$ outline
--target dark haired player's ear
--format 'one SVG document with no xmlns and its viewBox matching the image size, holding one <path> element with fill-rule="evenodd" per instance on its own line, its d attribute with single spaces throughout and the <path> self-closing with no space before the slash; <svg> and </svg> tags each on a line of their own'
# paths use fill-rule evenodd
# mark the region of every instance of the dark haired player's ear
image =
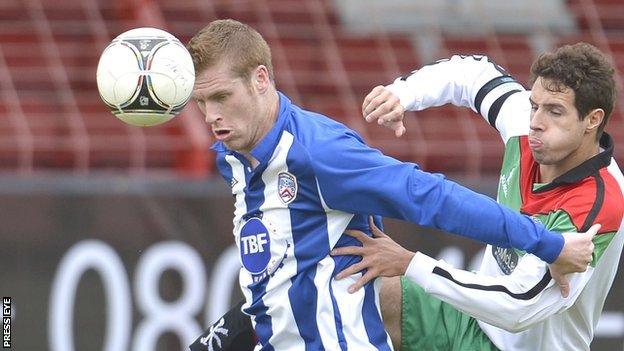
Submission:
<svg viewBox="0 0 624 351">
<path fill-rule="evenodd" d="M 586 132 L 590 132 L 597 129 L 601 124 L 604 119 L 605 113 L 603 109 L 598 108 L 598 109 L 591 110 L 587 116 L 586 115 L 587 123 Z"/>
<path fill-rule="evenodd" d="M 250 317 L 241 311 L 243 300 L 237 304 L 218 320 L 196 340 L 189 346 L 191 351 L 252 351 L 257 343 Z"/>
</svg>

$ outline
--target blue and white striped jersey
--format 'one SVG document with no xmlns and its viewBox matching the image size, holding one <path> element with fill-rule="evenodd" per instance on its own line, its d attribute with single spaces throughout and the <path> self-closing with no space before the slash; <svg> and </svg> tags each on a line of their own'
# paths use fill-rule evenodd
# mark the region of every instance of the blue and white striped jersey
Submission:
<svg viewBox="0 0 624 351">
<path fill-rule="evenodd" d="M 332 257 L 328 255 L 332 248 L 357 244 L 353 238 L 342 233 L 347 229 L 356 229 L 368 232 L 367 216 L 373 214 L 406 220 L 419 224 L 438 228 L 502 247 L 513 247 L 533 253 L 549 262 L 554 261 L 563 246 L 563 239 L 559 234 L 550 232 L 529 218 L 515 213 L 485 196 L 474 193 L 438 175 L 422 172 L 416 164 L 399 162 L 366 145 L 356 133 L 343 125 L 319 114 L 303 110 L 293 104 L 281 93 L 279 115 L 272 129 L 250 153 L 260 163 L 254 170 L 245 158 L 218 142 L 213 147 L 217 152 L 217 165 L 222 175 L 231 186 L 235 197 L 234 236 L 240 251 L 241 265 L 240 284 L 246 299 L 242 310 L 250 315 L 259 341 L 258 350 L 388 350 L 392 347 L 380 317 L 377 283 L 372 282 L 353 295 L 346 290 L 361 274 L 337 281 L 332 277 L 360 259 L 352 256 Z"/>
</svg>

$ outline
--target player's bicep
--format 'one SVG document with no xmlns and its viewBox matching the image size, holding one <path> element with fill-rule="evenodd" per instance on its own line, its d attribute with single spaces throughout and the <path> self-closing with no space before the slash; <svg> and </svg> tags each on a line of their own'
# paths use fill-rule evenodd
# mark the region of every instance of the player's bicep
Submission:
<svg viewBox="0 0 624 351">
<path fill-rule="evenodd" d="M 321 198 L 329 208 L 346 212 L 368 214 L 372 213 L 395 218 L 406 218 L 408 209 L 398 204 L 403 203 L 410 203 L 409 191 L 410 177 L 417 166 L 413 164 L 403 163 L 382 154 L 377 150 L 366 146 L 357 136 L 346 133 L 342 135 L 337 135 L 323 143 L 318 143 L 315 149 L 309 150 L 311 163 L 316 177 Z"/>
<path fill-rule="evenodd" d="M 505 144 L 511 138 L 515 136 L 528 135 L 530 128 L 530 124 L 531 106 L 529 100 L 530 91 L 522 91 L 507 96 L 500 107 L 494 110 L 490 109 L 489 114 L 494 122 L 493 126 L 497 129 Z"/>
</svg>

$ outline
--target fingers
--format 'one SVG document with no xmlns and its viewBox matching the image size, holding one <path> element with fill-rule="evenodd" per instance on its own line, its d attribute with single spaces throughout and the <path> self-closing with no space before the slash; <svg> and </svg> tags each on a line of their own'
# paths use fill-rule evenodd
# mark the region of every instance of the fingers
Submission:
<svg viewBox="0 0 624 351">
<path fill-rule="evenodd" d="M 365 115 L 365 120 L 368 122 L 372 122 L 376 120 L 379 125 L 385 125 L 384 123 L 398 122 L 402 121 L 405 110 L 400 104 L 398 98 L 393 96 L 384 101 L 383 98 L 379 97 L 374 100 L 373 101 L 370 106 L 374 106 L 374 108 L 369 114 Z"/>
<path fill-rule="evenodd" d="M 564 240 L 565 242 L 562 250 L 554 265 L 556 266 L 558 271 L 563 274 L 578 272 L 585 272 L 589 264 L 593 261 L 594 257 L 593 255 L 595 247 L 593 239 L 600 229 L 600 225 L 593 225 L 587 232 L 581 233 L 563 233 Z"/>
<path fill-rule="evenodd" d="M 361 271 L 365 269 L 366 269 L 366 265 L 364 263 L 360 262 L 350 266 L 337 274 L 335 277 L 336 280 L 340 280 L 344 278 L 348 277 Z"/>
<path fill-rule="evenodd" d="M 381 118 L 379 120 L 378 118 L 378 123 L 383 126 L 394 131 L 396 137 L 401 137 L 406 132 L 406 128 L 403 121 L 389 121 L 391 122 L 386 121 Z"/>
<path fill-rule="evenodd" d="M 568 273 L 581 272 L 585 272 L 593 259 L 594 244 L 592 240 L 601 228 L 601 224 L 595 224 L 586 233 L 564 233 L 565 245 L 560 256 L 554 264 L 550 265 L 551 276 L 559 286 L 563 297 L 568 297 L 570 290 L 570 285 L 566 275 Z"/>
<path fill-rule="evenodd" d="M 373 235 L 373 237 L 378 237 L 376 238 L 382 237 L 386 237 L 387 235 L 380 230 L 375 224 L 373 218 L 373 216 L 369 216 L 369 223 L 370 229 Z"/>
<path fill-rule="evenodd" d="M 567 298 L 569 294 L 570 288 L 569 282 L 565 276 L 565 275 L 561 274 L 551 267 L 551 275 L 552 277 L 560 288 L 562 296 L 565 298 Z"/>
<path fill-rule="evenodd" d="M 370 237 L 363 232 L 356 230 L 346 230 L 344 233 L 348 235 L 353 237 L 362 243 L 364 243 L 371 239 L 370 238 Z"/>
<path fill-rule="evenodd" d="M 364 117 L 368 122 L 372 122 L 376 118 L 379 125 L 387 126 L 394 122 L 398 122 L 402 121 L 403 117 L 404 111 L 403 107 L 399 103 L 399 99 L 393 96 L 387 99 L 381 103 L 376 109 L 369 114 Z"/>
<path fill-rule="evenodd" d="M 589 266 L 593 260 L 593 253 L 595 248 L 595 244 L 593 242 L 594 237 L 596 236 L 599 231 L 601 227 L 601 224 L 595 224 L 584 234 L 588 237 L 589 241 L 588 253 L 586 261 L 587 263 L 583 271 L 585 271 L 588 265 Z"/>
<path fill-rule="evenodd" d="M 369 270 L 353 284 L 348 288 L 348 292 L 352 294 L 356 292 L 362 287 L 366 284 L 373 279 L 374 279 L 378 276 L 376 274 Z"/>
<path fill-rule="evenodd" d="M 374 87 L 371 91 L 365 98 L 362 105 L 362 110 L 363 116 L 367 115 L 375 109 L 370 105 L 372 100 L 382 93 L 384 91 L 385 87 L 381 85 Z"/>
<path fill-rule="evenodd" d="M 405 134 L 406 130 L 406 129 L 403 124 L 403 122 L 400 122 L 400 125 L 397 127 L 392 129 L 395 131 L 395 135 L 396 137 L 400 137 Z"/>
<path fill-rule="evenodd" d="M 403 108 L 399 105 L 398 99 L 394 100 L 388 101 L 383 100 L 383 98 L 378 97 L 373 100 L 369 106 L 370 112 L 364 115 L 366 122 L 372 122 L 377 120 L 377 123 L 381 125 L 385 122 L 394 122 L 402 120 L 404 112 Z"/>
<path fill-rule="evenodd" d="M 362 113 L 368 123 L 376 120 L 379 125 L 383 125 L 394 130 L 395 131 L 395 135 L 400 136 L 406 131 L 402 122 L 405 110 L 401 104 L 399 98 L 383 86 L 376 86 L 365 98 L 362 107 Z"/>
<path fill-rule="evenodd" d="M 379 85 L 374 88 L 365 98 L 362 107 L 362 111 L 364 118 L 370 114 L 374 111 L 379 108 L 379 106 L 385 102 L 388 98 L 388 96 L 393 95 L 383 86 Z"/>
<path fill-rule="evenodd" d="M 601 227 L 601 224 L 594 224 L 586 233 L 587 236 L 590 236 L 591 240 L 597 234 Z"/>
<path fill-rule="evenodd" d="M 349 246 L 347 247 L 341 247 L 333 249 L 330 253 L 333 256 L 354 255 L 358 256 L 362 256 L 364 253 L 364 248 L 359 246 Z"/>
<path fill-rule="evenodd" d="M 406 129 L 403 121 L 397 121 L 399 122 L 394 122 L 390 123 L 387 127 L 391 129 L 395 132 L 395 136 L 397 137 L 401 137 L 406 131 Z"/>
</svg>

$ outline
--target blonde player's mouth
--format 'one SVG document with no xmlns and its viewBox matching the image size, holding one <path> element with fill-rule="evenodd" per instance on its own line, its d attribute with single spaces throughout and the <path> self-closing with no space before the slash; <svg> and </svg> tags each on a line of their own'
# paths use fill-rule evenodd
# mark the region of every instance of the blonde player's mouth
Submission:
<svg viewBox="0 0 624 351">
<path fill-rule="evenodd" d="M 222 129 L 218 130 L 214 130 L 213 133 L 214 134 L 216 139 L 220 141 L 226 141 L 231 137 L 232 133 L 230 130 Z"/>
</svg>

